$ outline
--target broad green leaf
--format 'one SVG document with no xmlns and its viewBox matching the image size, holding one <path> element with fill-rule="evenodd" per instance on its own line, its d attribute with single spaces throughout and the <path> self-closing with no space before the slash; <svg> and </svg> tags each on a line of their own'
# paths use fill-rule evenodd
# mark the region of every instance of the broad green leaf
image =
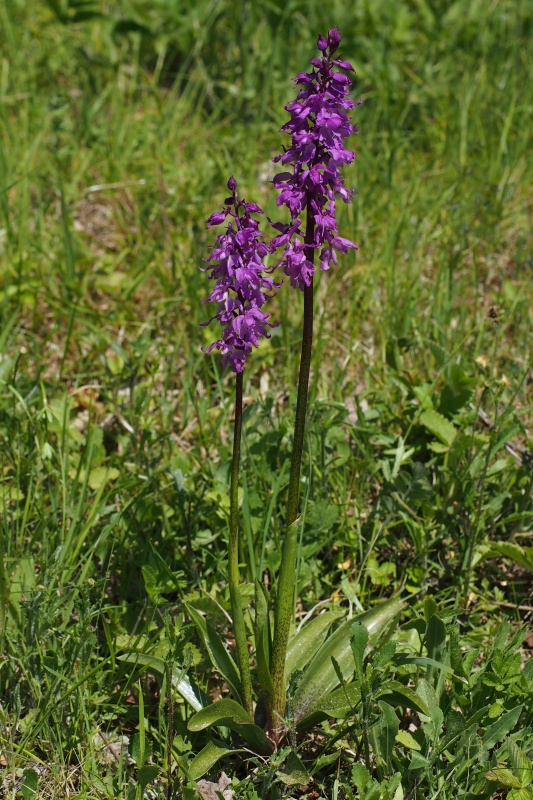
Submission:
<svg viewBox="0 0 533 800">
<path fill-rule="evenodd" d="M 117 468 L 100 466 L 92 469 L 91 470 L 88 477 L 88 483 L 91 489 L 98 490 L 102 485 L 115 480 L 120 476 L 120 472 Z"/>
<path fill-rule="evenodd" d="M 394 747 L 395 740 L 399 730 L 399 721 L 397 716 L 392 707 L 387 703 L 379 700 L 378 704 L 381 711 L 381 716 L 376 726 L 377 730 L 377 741 L 379 748 L 379 752 L 385 763 L 390 764 Z"/>
<path fill-rule="evenodd" d="M 178 675 L 172 675 L 171 681 L 173 687 L 180 695 L 191 707 L 194 711 L 198 711 L 208 705 L 211 705 L 211 700 L 197 687 L 191 682 L 187 675 L 183 675 L 183 670 L 178 670 Z M 163 676 L 166 674 L 167 668 L 165 661 L 161 658 L 131 651 L 117 656 L 118 660 L 144 666 L 154 672 Z"/>
<path fill-rule="evenodd" d="M 393 796 L 392 800 L 404 800 L 404 793 L 402 783 L 401 785 L 401 781 L 396 788 L 395 792 Z"/>
<path fill-rule="evenodd" d="M 376 699 L 383 696 L 392 707 L 399 706 L 412 709 L 427 716 L 431 715 L 430 714 L 429 708 L 425 700 L 421 697 L 419 693 L 413 689 L 405 686 L 398 681 L 388 680 L 384 686 L 377 692 Z"/>
<path fill-rule="evenodd" d="M 434 689 L 425 679 L 420 679 L 417 684 L 416 688 L 416 692 L 422 699 L 429 711 L 427 715 L 429 717 L 432 708 L 438 708 L 439 706 L 438 698 Z"/>
<path fill-rule="evenodd" d="M 297 724 L 313 711 L 330 692 L 337 687 L 339 682 L 332 660 L 334 658 L 345 680 L 349 681 L 354 673 L 355 666 L 350 638 L 352 626 L 360 622 L 364 624 L 369 634 L 369 643 L 373 644 L 403 608 L 404 602 L 395 598 L 383 603 L 351 620 L 345 621 L 321 646 L 307 667 L 299 683 L 293 699 L 294 719 Z"/>
<path fill-rule="evenodd" d="M 466 725 L 464 716 L 458 711 L 454 709 L 450 709 L 445 716 L 445 733 L 441 740 L 440 745 L 441 749 L 447 747 L 449 743 L 458 739 L 465 730 Z"/>
<path fill-rule="evenodd" d="M 253 748 L 257 752 L 262 755 L 269 755 L 272 751 L 272 744 L 262 729 L 256 725 L 243 707 L 232 699 L 226 698 L 204 708 L 195 714 L 188 722 L 188 728 L 192 731 L 199 731 L 214 726 L 227 726 L 239 733 Z"/>
<path fill-rule="evenodd" d="M 509 788 L 521 788 L 522 785 L 518 778 L 506 767 L 496 767 L 485 774 L 485 776 L 488 780 L 497 782 L 502 786 Z"/>
<path fill-rule="evenodd" d="M 453 424 L 438 412 L 434 410 L 425 410 L 420 417 L 420 424 L 424 427 L 445 445 L 450 447 L 454 440 L 457 432 Z"/>
<path fill-rule="evenodd" d="M 313 762 L 312 771 L 312 775 L 319 773 L 326 767 L 341 759 L 342 755 L 341 750 L 335 750 L 329 753 L 325 753 L 321 755 Z"/>
<path fill-rule="evenodd" d="M 278 779 L 287 786 L 301 786 L 309 783 L 310 776 L 297 754 L 292 749 L 288 757 L 283 771 L 277 773 Z"/>
<path fill-rule="evenodd" d="M 433 743 L 435 745 L 440 738 L 444 721 L 444 715 L 440 707 L 436 706 L 432 706 L 430 709 L 430 720 L 423 722 L 423 729 Z"/>
<path fill-rule="evenodd" d="M 395 664 L 401 665 L 408 664 L 423 665 L 435 668 L 448 673 L 453 674 L 453 669 L 447 665 L 434 659 L 422 656 L 400 655 L 394 657 Z M 455 675 L 453 676 L 465 683 L 465 680 L 461 676 Z"/>
<path fill-rule="evenodd" d="M 482 741 L 484 749 L 489 749 L 500 742 L 514 729 L 522 711 L 523 705 L 519 705 L 501 716 L 498 720 L 486 728 Z"/>
<path fill-rule="evenodd" d="M 214 628 L 208 623 L 204 617 L 200 614 L 190 605 L 186 603 L 186 608 L 203 640 L 211 661 L 216 670 L 220 672 L 226 680 L 235 699 L 241 700 L 241 687 L 239 674 L 236 666 L 233 660 L 226 650 L 220 637 Z"/>
<path fill-rule="evenodd" d="M 361 699 L 361 693 L 358 685 L 354 683 L 350 683 L 331 692 L 314 708 L 312 712 L 304 717 L 298 724 L 298 728 L 308 728 L 327 718 L 344 718 L 354 711 Z"/>
<path fill-rule="evenodd" d="M 214 725 L 223 725 L 227 726 L 231 723 L 237 725 L 254 723 L 252 719 L 244 708 L 237 702 L 229 698 L 225 698 L 206 707 L 197 712 L 188 722 L 188 729 L 192 731 L 199 731 Z"/>
<path fill-rule="evenodd" d="M 369 634 L 365 625 L 360 621 L 352 625 L 350 637 L 352 651 L 355 667 L 355 673 L 358 681 L 361 683 L 364 677 L 363 667 L 365 652 L 368 644 Z"/>
<path fill-rule="evenodd" d="M 510 739 L 506 742 L 509 754 L 512 770 L 516 777 L 519 779 L 521 787 L 525 787 L 532 783 L 533 783 L 533 765 L 521 748 L 513 741 Z"/>
<path fill-rule="evenodd" d="M 150 742 L 145 737 L 141 736 L 140 732 L 135 732 L 131 738 L 130 741 L 128 750 L 131 757 L 138 768 L 142 767 L 150 757 L 152 753 L 152 748 Z"/>
<path fill-rule="evenodd" d="M 529 788 L 521 787 L 523 788 L 512 789 L 507 796 L 507 800 L 533 800 L 533 790 Z"/>
<path fill-rule="evenodd" d="M 421 746 L 414 738 L 411 733 L 405 730 L 399 730 L 396 736 L 396 742 L 409 749 L 417 751 L 421 751 Z"/>
<path fill-rule="evenodd" d="M 428 759 L 419 752 L 415 751 L 412 756 L 409 765 L 409 770 L 412 771 L 420 769 L 427 769 L 430 763 Z"/>
<path fill-rule="evenodd" d="M 424 617 L 427 624 L 432 616 L 436 615 L 437 611 L 437 605 L 433 597 L 429 596 L 424 597 Z"/>
<path fill-rule="evenodd" d="M 288 684 L 293 671 L 303 669 L 309 662 L 324 641 L 329 629 L 334 622 L 339 619 L 339 611 L 329 610 L 315 617 L 303 626 L 301 630 L 296 633 L 290 638 L 287 649 L 285 668 L 285 679 Z"/>
<path fill-rule="evenodd" d="M 190 776 L 194 781 L 198 780 L 216 764 L 220 759 L 229 754 L 234 754 L 242 751 L 242 749 L 229 748 L 222 743 L 216 740 L 212 740 L 199 752 L 191 762 L 189 766 L 189 772 Z"/>
<path fill-rule="evenodd" d="M 520 566 L 530 571 L 533 571 L 533 547 L 524 547 L 513 542 L 505 542 L 491 541 L 487 546 L 488 552 L 486 557 L 493 557 L 498 553 L 513 560 Z"/>
<path fill-rule="evenodd" d="M 458 635 L 456 629 L 451 626 L 448 629 L 449 643 L 450 663 L 454 673 L 468 680 L 468 674 L 465 668 L 462 652 Z"/>
<path fill-rule="evenodd" d="M 236 701 L 227 697 L 204 708 L 203 708 L 190 719 L 187 726 L 190 731 L 201 731 L 214 725 L 229 725 L 230 722 L 239 725 L 245 725 L 254 722 L 247 711 Z"/>
<path fill-rule="evenodd" d="M 436 615 L 432 615 L 427 624 L 425 642 L 428 658 L 436 662 L 441 663 L 445 651 L 446 637 L 446 627 L 440 618 Z M 429 666 L 426 678 L 429 682 L 434 682 L 437 678 L 437 672 L 438 668 L 435 666 Z"/>
<path fill-rule="evenodd" d="M 36 795 L 39 777 L 38 773 L 32 768 L 25 768 L 23 775 L 23 782 L 19 789 L 19 793 L 22 794 L 23 800 L 32 800 L 38 796 Z"/>
<path fill-rule="evenodd" d="M 352 767 L 351 780 L 360 795 L 364 795 L 366 789 L 372 777 L 366 767 L 362 764 L 357 763 Z"/>
<path fill-rule="evenodd" d="M 159 768 L 154 765 L 148 765 L 143 767 L 137 771 L 137 780 L 143 792 L 149 783 L 153 782 L 159 775 Z"/>
</svg>

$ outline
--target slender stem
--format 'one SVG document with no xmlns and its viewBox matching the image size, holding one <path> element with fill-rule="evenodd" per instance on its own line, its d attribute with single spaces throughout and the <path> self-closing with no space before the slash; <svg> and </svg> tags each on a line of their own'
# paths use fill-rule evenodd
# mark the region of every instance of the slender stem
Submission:
<svg viewBox="0 0 533 800">
<path fill-rule="evenodd" d="M 272 738 L 278 744 L 283 734 L 282 716 L 285 710 L 286 692 L 284 676 L 287 645 L 294 609 L 294 596 L 296 585 L 295 577 L 298 545 L 298 520 L 301 464 L 305 435 L 313 330 L 313 280 L 304 290 L 304 315 L 299 378 L 294 433 L 289 482 L 286 527 L 278 585 L 275 618 L 275 627 L 271 666 L 273 691 L 273 706 L 270 710 L 268 723 Z M 314 217 L 308 206 L 305 242 L 311 244 L 314 240 Z M 306 249 L 306 258 L 314 264 L 314 248 L 309 245 Z"/>
<path fill-rule="evenodd" d="M 251 677 L 245 625 L 240 591 L 238 514 L 238 491 L 241 437 L 242 429 L 242 414 L 243 372 L 236 374 L 235 414 L 233 451 L 231 471 L 230 500 L 230 522 L 228 564 L 228 576 L 233 623 L 241 681 L 243 703 L 250 716 L 253 716 Z"/>
</svg>

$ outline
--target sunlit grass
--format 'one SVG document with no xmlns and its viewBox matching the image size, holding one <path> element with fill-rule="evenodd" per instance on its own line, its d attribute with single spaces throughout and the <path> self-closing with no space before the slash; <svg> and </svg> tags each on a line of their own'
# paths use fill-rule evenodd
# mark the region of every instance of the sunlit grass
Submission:
<svg viewBox="0 0 533 800">
<path fill-rule="evenodd" d="M 138 673 L 117 657 L 136 636 L 148 653 L 168 648 L 170 624 L 180 629 L 183 597 L 192 597 L 221 623 L 228 600 L 221 558 L 225 550 L 232 391 L 213 357 L 204 356 L 207 285 L 197 267 L 211 242 L 203 220 L 224 201 L 227 177 L 234 174 L 247 197 L 277 216 L 270 159 L 284 144 L 282 104 L 292 95 L 290 78 L 306 67 L 319 31 L 337 23 L 364 103 L 358 111 L 357 159 L 346 178 L 359 197 L 340 211 L 339 227 L 361 248 L 318 281 L 309 460 L 305 468 L 306 519 L 300 553 L 301 613 L 330 597 L 366 605 L 403 583 L 419 597 L 432 593 L 445 608 L 468 603 L 464 634 L 481 643 L 492 633 L 501 614 L 530 605 L 531 571 L 479 548 L 496 539 L 530 545 L 531 294 L 531 119 L 533 91 L 528 71 L 528 49 L 533 21 L 528 3 L 360 3 L 348 12 L 342 4 L 246 4 L 245 39 L 238 38 L 241 3 L 197 4 L 179 23 L 139 2 L 99 5 L 105 18 L 63 25 L 44 3 L 11 1 L 0 5 L 0 507 L 0 548 L 6 557 L 0 572 L 0 759 L 8 792 L 17 784 L 16 768 L 44 766 L 41 782 L 53 796 L 126 797 L 134 769 L 116 742 L 139 727 Z M 245 388 L 245 486 L 243 512 L 247 551 L 260 559 L 261 573 L 273 574 L 279 565 L 282 505 L 292 425 L 301 313 L 296 296 L 281 292 L 271 344 L 256 354 Z M 144 675 L 141 680 L 156 763 L 164 764 L 167 689 Z M 457 450 L 439 454 L 431 429 L 419 421 L 429 399 L 457 428 Z M 186 710 L 177 704 L 175 757 L 183 760 L 191 745 Z M 216 688 L 201 653 L 190 644 L 187 657 L 202 688 Z M 120 17 L 147 30 L 112 34 Z"/>
</svg>

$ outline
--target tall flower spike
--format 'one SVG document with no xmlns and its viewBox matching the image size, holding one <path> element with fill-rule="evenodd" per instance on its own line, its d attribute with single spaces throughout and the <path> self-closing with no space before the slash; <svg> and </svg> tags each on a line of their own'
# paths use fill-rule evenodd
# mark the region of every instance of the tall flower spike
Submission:
<svg viewBox="0 0 533 800">
<path fill-rule="evenodd" d="M 352 81 L 341 70 L 353 71 L 351 63 L 333 57 L 342 39 L 336 27 L 329 31 L 327 38 L 319 35 L 317 45 L 322 56 L 311 60 L 312 72 L 299 74 L 294 80 L 296 86 L 301 87 L 296 99 L 285 107 L 292 117 L 281 129 L 291 134 L 291 146 L 272 160 L 284 165 L 293 164 L 293 172 L 282 172 L 276 175 L 273 182 L 280 191 L 277 201 L 277 205 L 287 205 L 293 222 L 289 225 L 275 222 L 274 226 L 280 233 L 272 242 L 272 248 L 285 247 L 285 253 L 281 263 L 293 286 L 303 289 L 311 283 L 315 267 L 306 256 L 306 247 L 319 250 L 320 268 L 327 271 L 331 262 L 337 263 L 336 250 L 346 254 L 349 249 L 358 249 L 354 243 L 338 234 L 335 212 L 335 196 L 340 196 L 345 203 L 351 200 L 353 192 L 345 187 L 340 168 L 353 161 L 356 153 L 344 147 L 344 140 L 356 131 L 347 112 L 362 102 L 355 102 L 348 97 Z M 308 222 L 306 233 L 302 232 L 300 215 L 306 209 Z"/>
<path fill-rule="evenodd" d="M 221 352 L 223 366 L 229 365 L 235 373 L 243 371 L 246 359 L 253 346 L 258 347 L 261 338 L 268 337 L 267 327 L 275 327 L 268 320 L 268 316 L 261 309 L 267 300 L 271 291 L 280 285 L 269 276 L 262 260 L 270 250 L 264 241 L 257 222 L 250 214 L 263 214 L 258 205 L 238 199 L 236 180 L 231 176 L 227 185 L 232 195 L 226 199 L 224 210 L 211 215 L 207 221 L 208 228 L 225 223 L 229 217 L 226 232 L 219 235 L 208 259 L 204 259 L 210 266 L 201 269 L 217 282 L 206 301 L 215 301 L 219 303 L 217 312 L 205 325 L 217 318 L 224 327 L 221 338 L 205 349 L 206 354 L 216 348 Z"/>
</svg>

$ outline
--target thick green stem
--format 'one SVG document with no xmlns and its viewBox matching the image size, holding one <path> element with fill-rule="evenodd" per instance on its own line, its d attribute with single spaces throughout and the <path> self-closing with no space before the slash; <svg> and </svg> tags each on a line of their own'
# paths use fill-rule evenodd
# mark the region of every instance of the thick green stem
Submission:
<svg viewBox="0 0 533 800">
<path fill-rule="evenodd" d="M 236 392 L 233 452 L 231 471 L 230 502 L 230 520 L 228 564 L 228 576 L 232 614 L 238 662 L 240 671 L 243 703 L 250 716 L 253 716 L 251 677 L 245 625 L 240 592 L 238 516 L 238 495 L 240 452 L 242 425 L 243 372 L 236 374 Z"/>
<path fill-rule="evenodd" d="M 287 645 L 294 608 L 298 538 L 298 524 L 301 464 L 305 435 L 313 330 L 313 280 L 304 290 L 304 315 L 300 367 L 294 434 L 289 482 L 286 528 L 277 593 L 274 637 L 271 666 L 273 691 L 272 708 L 268 710 L 268 724 L 271 736 L 277 745 L 283 734 L 282 717 L 285 711 L 286 691 L 284 676 Z M 305 241 L 310 244 L 314 239 L 314 218 L 308 207 Z M 314 248 L 306 247 L 306 258 L 314 264 Z"/>
</svg>

